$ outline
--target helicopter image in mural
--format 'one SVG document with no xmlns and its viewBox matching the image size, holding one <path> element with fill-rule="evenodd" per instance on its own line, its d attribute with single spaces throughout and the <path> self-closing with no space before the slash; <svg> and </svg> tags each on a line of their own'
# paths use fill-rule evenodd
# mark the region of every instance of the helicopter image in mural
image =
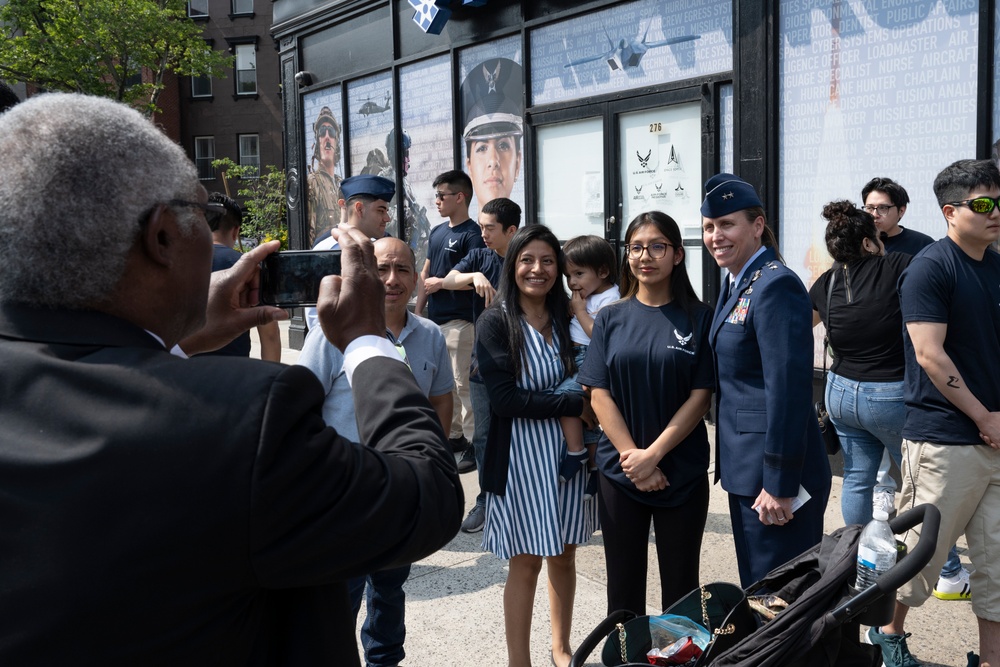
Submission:
<svg viewBox="0 0 1000 667">
<path fill-rule="evenodd" d="M 616 44 L 607 33 L 605 28 L 605 33 L 611 48 L 605 53 L 575 60 L 565 64 L 564 69 L 587 63 L 599 61 L 605 61 L 612 71 L 622 71 L 633 68 L 638 67 L 643 57 L 649 49 L 672 45 L 700 39 L 700 35 L 688 35 L 653 41 L 646 41 L 647 35 L 651 21 L 640 34 L 628 39 L 622 38 Z"/>
<path fill-rule="evenodd" d="M 369 115 L 383 113 L 387 111 L 391 108 L 390 101 L 390 93 L 386 93 L 384 105 L 380 105 L 369 98 L 360 108 L 357 113 L 367 118 Z"/>
</svg>

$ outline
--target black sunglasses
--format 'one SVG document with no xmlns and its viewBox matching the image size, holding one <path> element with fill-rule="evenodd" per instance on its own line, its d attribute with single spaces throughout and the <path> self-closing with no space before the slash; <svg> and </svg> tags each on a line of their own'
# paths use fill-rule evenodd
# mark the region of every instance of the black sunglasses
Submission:
<svg viewBox="0 0 1000 667">
<path fill-rule="evenodd" d="M 981 196 L 976 198 L 948 203 L 945 205 L 960 206 L 966 206 L 976 213 L 983 214 L 988 214 L 993 211 L 996 206 L 1000 203 L 1000 198 L 993 198 L 985 196 Z"/>
</svg>

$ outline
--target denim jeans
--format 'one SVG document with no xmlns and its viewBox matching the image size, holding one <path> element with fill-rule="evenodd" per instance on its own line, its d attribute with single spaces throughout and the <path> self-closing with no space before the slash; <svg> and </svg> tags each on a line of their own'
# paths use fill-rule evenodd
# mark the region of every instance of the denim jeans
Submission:
<svg viewBox="0 0 1000 667">
<path fill-rule="evenodd" d="M 405 655 L 403 645 L 405 637 L 404 608 L 405 597 L 403 586 L 410 572 L 410 565 L 377 572 L 348 581 L 349 594 L 355 619 L 358 613 L 367 582 L 367 615 L 361 630 L 361 643 L 364 650 L 366 666 L 371 667 L 387 667 L 399 665 Z"/>
<path fill-rule="evenodd" d="M 883 452 L 887 450 L 898 465 L 901 458 L 901 432 L 905 418 L 905 407 L 903 397 L 903 382 L 862 382 L 851 380 L 830 372 L 827 379 L 825 399 L 828 412 L 841 441 L 844 460 L 844 477 L 842 493 L 842 513 L 846 524 L 865 524 L 872 519 L 872 494 Z"/>
<path fill-rule="evenodd" d="M 485 456 L 486 443 L 491 421 L 491 407 L 487 390 L 485 384 L 480 381 L 470 380 L 469 384 L 472 409 L 474 417 L 474 428 L 472 441 L 477 468 L 480 491 L 476 499 L 476 506 L 485 507 L 486 495 L 482 489 L 483 485 L 483 468 Z"/>
</svg>

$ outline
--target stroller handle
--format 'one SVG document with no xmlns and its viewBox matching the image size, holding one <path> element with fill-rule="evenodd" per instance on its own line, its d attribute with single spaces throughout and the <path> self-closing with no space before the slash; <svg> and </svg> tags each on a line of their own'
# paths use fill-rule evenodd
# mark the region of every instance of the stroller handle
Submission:
<svg viewBox="0 0 1000 667">
<path fill-rule="evenodd" d="M 828 614 L 839 623 L 852 620 L 862 614 L 866 609 L 885 595 L 895 595 L 896 590 L 919 573 L 931 559 L 936 548 L 941 516 L 939 510 L 932 504 L 922 504 L 899 515 L 889 522 L 894 535 L 906 532 L 919 524 L 923 526 L 918 542 L 914 549 L 889 570 L 880 575 L 872 585 L 851 598 Z"/>
</svg>

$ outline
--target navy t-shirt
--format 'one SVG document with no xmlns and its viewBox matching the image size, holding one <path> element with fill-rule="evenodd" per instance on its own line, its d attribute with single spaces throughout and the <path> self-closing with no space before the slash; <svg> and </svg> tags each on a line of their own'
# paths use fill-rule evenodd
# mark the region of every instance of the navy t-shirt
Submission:
<svg viewBox="0 0 1000 667">
<path fill-rule="evenodd" d="M 987 250 L 981 262 L 971 258 L 947 236 L 930 246 L 913 260 L 900 278 L 899 294 L 904 325 L 909 322 L 946 323 L 947 327 L 944 349 L 961 374 L 964 381 L 975 397 L 990 411 L 1000 411 L 1000 254 Z M 938 391 L 917 361 L 908 332 L 904 329 L 906 419 L 902 437 L 912 440 L 924 440 L 940 444 L 982 444 L 976 424 Z"/>
<path fill-rule="evenodd" d="M 205 354 L 216 356 L 236 356 L 249 357 L 252 346 L 250 332 L 245 332 L 222 348 Z M 212 272 L 230 268 L 240 259 L 241 255 L 238 251 L 218 244 L 213 244 L 213 261 Z"/>
<path fill-rule="evenodd" d="M 427 258 L 429 262 L 429 276 L 443 278 L 474 248 L 485 248 L 480 229 L 476 223 L 470 219 L 454 227 L 442 223 L 431 230 Z M 478 299 L 481 312 L 483 300 L 472 290 L 447 290 L 443 289 L 427 296 L 428 318 L 440 325 L 456 319 L 472 322 L 474 315 L 474 304 Z"/>
<path fill-rule="evenodd" d="M 504 260 L 496 251 L 489 248 L 474 248 L 453 268 L 461 274 L 481 272 L 496 290 L 499 286 Z M 470 369 L 470 381 L 482 383 L 483 381 L 478 369 L 478 361 L 476 355 L 476 346 L 474 344 Z M 477 321 L 485 308 L 485 299 L 476 299 L 474 303 L 473 316 L 473 322 Z M 465 290 L 473 293 L 475 290 Z"/>
<path fill-rule="evenodd" d="M 934 242 L 933 238 L 923 233 L 907 229 L 900 225 L 901 232 L 895 236 L 889 237 L 883 241 L 886 254 L 893 253 L 902 253 L 914 256 L 924 248 Z"/>
<path fill-rule="evenodd" d="M 676 302 L 659 307 L 646 306 L 634 298 L 606 305 L 596 316 L 590 345 L 578 377 L 580 384 L 609 390 L 638 448 L 645 448 L 659 436 L 694 389 L 714 389 L 715 384 L 712 352 L 708 343 L 712 311 L 700 303 L 693 308 L 693 321 Z M 661 491 L 641 492 L 625 477 L 619 462 L 619 454 L 606 435 L 602 435 L 596 454 L 597 464 L 605 476 L 640 503 L 671 508 L 683 504 L 708 472 L 709 446 L 706 426 L 702 419 L 685 439 L 661 459 L 659 466 L 671 484 Z"/>
</svg>

